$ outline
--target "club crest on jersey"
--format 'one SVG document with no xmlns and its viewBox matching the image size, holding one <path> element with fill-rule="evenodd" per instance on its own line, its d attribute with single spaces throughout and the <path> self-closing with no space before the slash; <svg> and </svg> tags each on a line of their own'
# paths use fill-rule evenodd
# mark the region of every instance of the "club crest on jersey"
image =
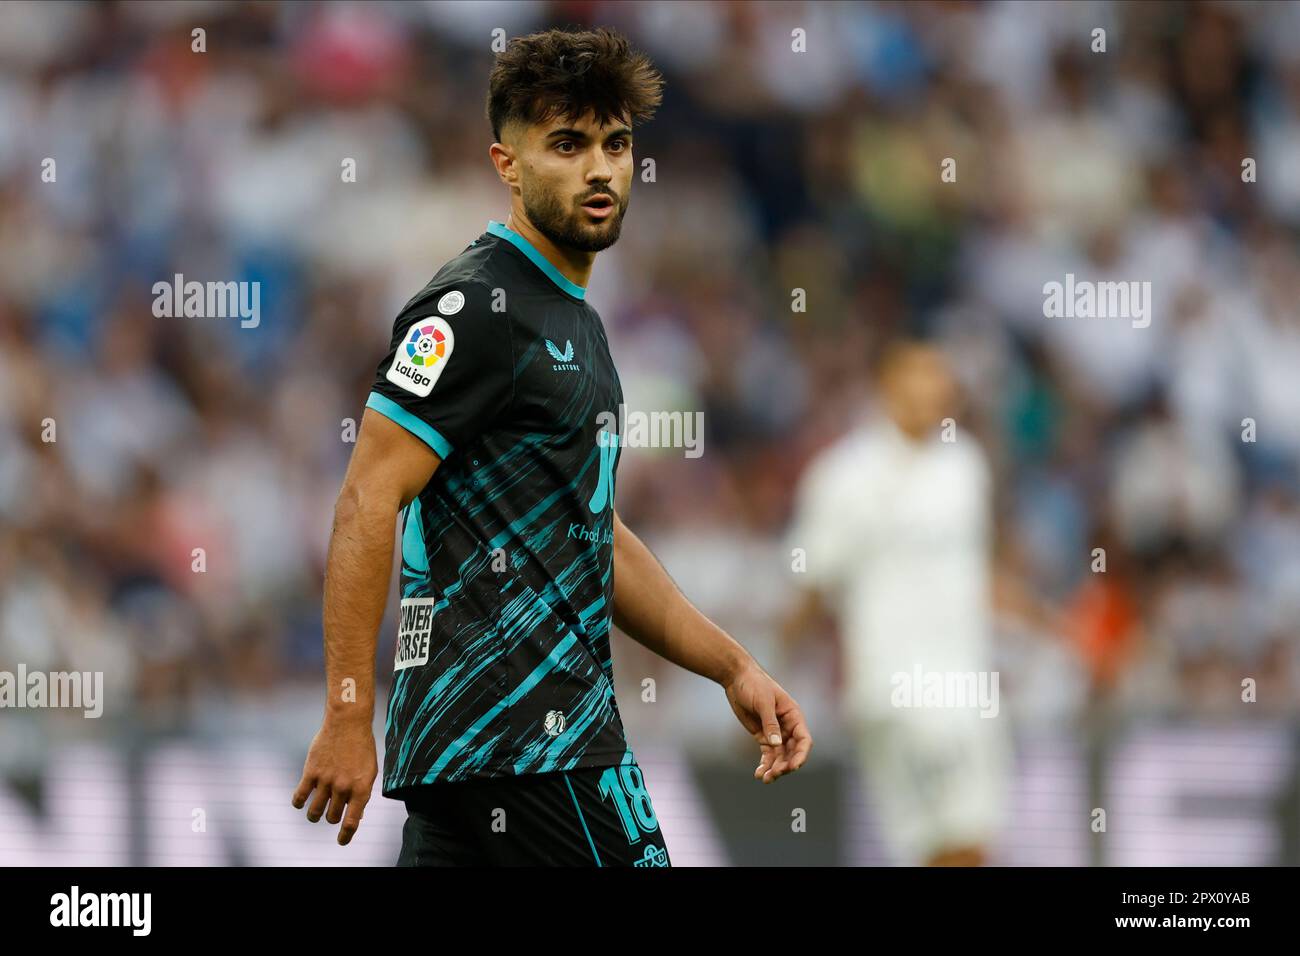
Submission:
<svg viewBox="0 0 1300 956">
<path fill-rule="evenodd" d="M 408 598 L 401 601 L 398 638 L 394 663 L 395 671 L 426 664 L 429 657 L 434 598 Z"/>
<path fill-rule="evenodd" d="M 579 365 L 572 361 L 574 357 L 574 350 L 571 340 L 566 340 L 565 347 L 563 352 L 549 339 L 545 339 L 546 351 L 557 361 L 552 367 L 558 371 L 579 370 Z"/>
<path fill-rule="evenodd" d="M 439 300 L 437 304 L 437 308 L 440 313 L 448 316 L 453 315 L 460 311 L 464 305 L 465 301 L 464 294 L 456 290 L 452 290 L 445 293 Z"/>
<path fill-rule="evenodd" d="M 545 730 L 548 735 L 553 737 L 558 736 L 565 730 L 565 718 L 563 712 L 555 710 L 550 710 L 546 715 L 544 723 Z"/>
<path fill-rule="evenodd" d="M 454 347 L 454 334 L 450 325 L 442 319 L 435 316 L 418 319 L 410 326 L 395 352 L 393 360 L 385 376 L 388 381 L 419 397 L 428 397 L 434 385 L 451 358 Z"/>
</svg>

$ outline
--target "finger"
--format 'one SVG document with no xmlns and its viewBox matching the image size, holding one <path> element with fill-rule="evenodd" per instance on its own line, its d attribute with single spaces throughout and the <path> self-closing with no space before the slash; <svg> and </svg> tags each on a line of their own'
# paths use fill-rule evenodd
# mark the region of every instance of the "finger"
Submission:
<svg viewBox="0 0 1300 956">
<path fill-rule="evenodd" d="M 325 819 L 332 825 L 337 825 L 342 821 L 345 809 L 350 798 L 350 787 L 345 784 L 335 784 L 331 791 L 331 797 Z"/>
<path fill-rule="evenodd" d="M 802 713 L 794 699 L 783 689 L 778 688 L 776 707 L 785 739 L 783 749 L 785 760 L 785 765 L 781 772 L 792 772 L 798 770 L 805 762 L 812 745 L 812 738 Z"/>
<path fill-rule="evenodd" d="M 761 772 L 758 777 L 765 783 L 769 783 L 776 778 L 774 774 L 782 765 L 783 741 L 779 721 L 776 715 L 776 701 L 774 695 L 760 697 L 756 702 L 756 710 L 761 720 L 762 730 L 756 735 L 763 753 L 763 762 L 760 766 Z"/>
<path fill-rule="evenodd" d="M 782 724 L 785 738 L 776 765 L 773 769 L 773 779 L 798 770 L 805 763 L 812 744 L 811 736 L 796 706 L 782 714 Z"/>
<path fill-rule="evenodd" d="M 813 745 L 813 741 L 806 723 L 800 714 L 797 721 L 791 726 L 787 735 L 791 751 L 791 770 L 797 770 L 803 766 L 807 760 Z"/>
<path fill-rule="evenodd" d="M 773 759 L 773 749 L 769 744 L 760 743 L 760 762 L 758 766 L 755 770 L 755 779 L 762 780 L 772 764 Z"/>
<path fill-rule="evenodd" d="M 770 779 L 764 782 L 770 782 L 783 776 L 796 771 L 802 764 L 804 757 L 800 755 L 800 742 L 793 737 L 787 736 L 782 752 L 778 755 L 770 772 Z"/>
<path fill-rule="evenodd" d="M 760 767 L 761 772 L 759 777 L 763 783 L 770 783 L 782 774 L 785 765 L 781 747 L 765 746 L 763 762 Z"/>
<path fill-rule="evenodd" d="M 776 704 L 775 695 L 769 692 L 757 696 L 755 709 L 761 723 L 761 735 L 760 742 L 779 748 L 782 742 L 781 728 L 776 713 Z"/>
<path fill-rule="evenodd" d="M 365 808 L 369 798 L 369 794 L 357 794 L 349 803 L 347 812 L 339 832 L 338 839 L 339 845 L 347 845 L 359 828 Z"/>
<path fill-rule="evenodd" d="M 329 784 L 324 781 L 319 781 L 312 801 L 307 812 L 307 819 L 313 823 L 318 822 L 324 813 L 331 794 Z"/>
<path fill-rule="evenodd" d="M 764 777 L 764 783 L 770 783 L 777 779 L 787 771 L 788 763 L 783 748 L 773 748 L 773 759 Z"/>
<path fill-rule="evenodd" d="M 316 776 L 314 772 L 305 771 L 292 797 L 292 805 L 297 809 L 302 809 L 305 803 L 307 798 L 316 785 Z"/>
<path fill-rule="evenodd" d="M 781 715 L 781 720 L 785 738 L 785 745 L 784 749 L 787 762 L 791 771 L 799 769 L 805 762 L 812 745 L 812 738 L 802 714 L 798 707 L 792 703 Z"/>
</svg>

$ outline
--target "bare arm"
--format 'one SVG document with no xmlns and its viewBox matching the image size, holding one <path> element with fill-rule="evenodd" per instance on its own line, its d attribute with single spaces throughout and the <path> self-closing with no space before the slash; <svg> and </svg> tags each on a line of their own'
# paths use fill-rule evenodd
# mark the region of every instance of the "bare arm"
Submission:
<svg viewBox="0 0 1300 956">
<path fill-rule="evenodd" d="M 754 776 L 766 783 L 803 766 L 813 742 L 799 708 L 791 696 L 765 672 L 748 651 L 691 604 L 652 553 L 614 513 L 614 623 L 632 638 L 666 659 L 722 685 L 738 720 L 760 745 L 761 759 Z"/>
<path fill-rule="evenodd" d="M 338 841 L 346 845 L 357 829 L 378 772 L 372 725 L 375 700 L 374 664 L 378 637 L 391 579 L 394 532 L 398 513 L 421 491 L 441 461 L 425 443 L 385 417 L 368 408 L 364 413 L 356 445 L 335 508 L 325 575 L 323 617 L 326 678 L 325 716 L 311 747 L 292 805 L 301 810 L 313 788 L 317 793 L 306 815 L 316 823 L 330 804 L 326 818 L 332 825 L 343 822 Z"/>
<path fill-rule="evenodd" d="M 724 685 L 752 659 L 746 650 L 690 603 L 648 548 L 614 513 L 614 623 L 630 637 L 671 662 Z"/>
<path fill-rule="evenodd" d="M 365 409 L 355 449 L 336 504 L 325 573 L 323 615 L 327 691 L 326 714 L 335 718 L 372 721 L 374 710 L 374 665 L 378 630 L 384 614 L 392 571 L 393 540 L 398 514 L 427 483 L 441 461 L 431 449 L 400 426 L 372 410 Z M 342 700 L 343 680 L 350 678 L 356 681 L 355 705 Z"/>
</svg>

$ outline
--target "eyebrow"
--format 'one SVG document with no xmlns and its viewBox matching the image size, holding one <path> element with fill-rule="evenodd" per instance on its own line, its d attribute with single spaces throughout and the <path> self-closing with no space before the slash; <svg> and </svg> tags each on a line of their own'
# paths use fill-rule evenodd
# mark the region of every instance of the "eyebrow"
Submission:
<svg viewBox="0 0 1300 956">
<path fill-rule="evenodd" d="M 555 138 L 586 140 L 590 138 L 586 133 L 572 128 L 560 128 L 553 131 L 547 135 L 546 139 L 557 139 Z M 632 136 L 632 128 L 625 126 L 620 126 L 609 133 L 604 139 L 608 140 L 621 136 Z"/>
</svg>

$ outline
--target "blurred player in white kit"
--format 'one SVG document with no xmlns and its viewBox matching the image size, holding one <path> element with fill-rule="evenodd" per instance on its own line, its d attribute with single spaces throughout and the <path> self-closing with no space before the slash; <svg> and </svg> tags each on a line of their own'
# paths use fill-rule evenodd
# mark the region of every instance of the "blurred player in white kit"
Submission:
<svg viewBox="0 0 1300 956">
<path fill-rule="evenodd" d="M 958 390 L 944 356 L 933 346 L 911 341 L 893 344 L 881 360 L 878 383 L 879 407 L 876 418 L 850 432 L 812 460 L 798 490 L 789 546 L 804 549 L 807 572 L 796 576 L 806 592 L 786 631 L 794 640 L 821 608 L 837 617 L 844 644 L 844 709 L 888 846 L 899 864 L 982 865 L 1000 817 L 1010 756 L 1004 717 L 999 714 L 990 643 L 991 602 L 992 484 L 985 457 L 974 436 L 953 424 Z M 924 698 L 916 676 L 928 681 L 986 682 L 984 702 L 959 695 Z"/>
</svg>

